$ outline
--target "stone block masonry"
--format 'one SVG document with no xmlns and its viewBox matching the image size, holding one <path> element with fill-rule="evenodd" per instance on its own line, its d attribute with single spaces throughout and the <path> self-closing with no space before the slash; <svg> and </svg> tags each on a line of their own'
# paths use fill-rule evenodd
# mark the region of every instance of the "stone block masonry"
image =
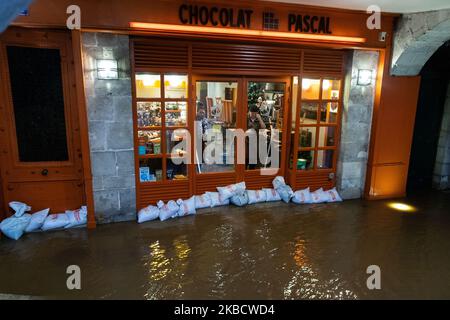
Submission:
<svg viewBox="0 0 450 320">
<path fill-rule="evenodd" d="M 375 77 L 378 65 L 379 53 L 375 51 L 366 51 L 354 50 L 352 58 L 352 63 L 348 66 L 347 75 L 345 81 L 344 103 L 342 117 L 340 151 L 337 168 L 337 187 L 341 195 L 345 199 L 353 199 L 363 197 L 366 174 L 373 111 L 375 95 Z M 363 86 L 357 85 L 358 69 L 368 69 L 373 70 L 374 77 L 371 85 L 367 86 Z"/>
<path fill-rule="evenodd" d="M 450 187 L 450 121 L 450 83 L 447 90 L 446 100 L 444 107 L 444 111 L 442 119 L 439 139 L 437 153 L 434 170 L 433 181 L 433 187 L 440 190 L 449 189 Z"/>
<path fill-rule="evenodd" d="M 130 65 L 128 36 L 98 33 L 82 33 L 85 90 L 87 103 L 89 127 L 90 152 L 92 167 L 95 213 L 97 223 L 105 223 L 132 220 L 136 218 L 136 202 L 134 156 Z M 119 80 L 97 80 L 96 60 L 105 58 L 105 53 L 118 62 Z"/>
</svg>

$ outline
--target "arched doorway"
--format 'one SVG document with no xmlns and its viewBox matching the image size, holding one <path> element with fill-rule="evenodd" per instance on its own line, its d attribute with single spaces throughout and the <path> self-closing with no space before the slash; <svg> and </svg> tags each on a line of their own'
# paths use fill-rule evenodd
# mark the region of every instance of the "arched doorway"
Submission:
<svg viewBox="0 0 450 320">
<path fill-rule="evenodd" d="M 444 116 L 445 110 L 445 106 L 450 103 L 449 93 L 450 73 L 450 41 L 439 48 L 427 62 L 420 73 L 422 79 L 421 83 L 415 123 L 408 176 L 407 192 L 410 194 L 430 190 L 433 186 L 438 189 L 446 189 L 445 182 L 441 181 L 446 170 L 445 166 L 450 167 L 450 166 L 444 162 L 449 150 L 446 142 L 448 133 L 444 122 L 449 122 Z"/>
</svg>

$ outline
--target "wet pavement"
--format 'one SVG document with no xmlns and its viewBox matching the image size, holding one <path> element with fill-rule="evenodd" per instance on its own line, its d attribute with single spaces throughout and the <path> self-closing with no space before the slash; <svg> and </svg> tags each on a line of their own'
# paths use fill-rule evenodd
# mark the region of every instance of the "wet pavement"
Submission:
<svg viewBox="0 0 450 320">
<path fill-rule="evenodd" d="M 435 193 L 394 201 L 410 204 L 417 208 L 417 212 L 400 212 L 386 206 L 393 201 L 372 201 L 354 200 L 336 204 L 304 205 L 286 204 L 279 202 L 254 205 L 241 208 L 231 206 L 219 208 L 199 210 L 197 215 L 164 222 L 150 222 L 139 225 L 133 222 L 102 225 L 92 231 L 77 229 L 24 235 L 19 241 L 0 239 L 0 298 L 50 298 L 190 299 L 305 299 L 450 298 L 450 193 Z M 66 267 L 76 264 L 81 268 L 81 290 L 68 290 L 66 286 Z M 381 269 L 381 290 L 368 290 L 366 269 L 370 265 L 378 265 Z"/>
</svg>

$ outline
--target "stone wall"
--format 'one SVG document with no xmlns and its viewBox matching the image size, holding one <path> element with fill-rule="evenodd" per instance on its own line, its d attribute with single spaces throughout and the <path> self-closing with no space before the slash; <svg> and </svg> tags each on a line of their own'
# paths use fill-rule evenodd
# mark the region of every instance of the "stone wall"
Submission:
<svg viewBox="0 0 450 320">
<path fill-rule="evenodd" d="M 337 187 L 343 198 L 348 199 L 361 198 L 363 194 L 364 189 L 372 120 L 373 109 L 375 94 L 375 81 L 379 56 L 378 52 L 374 51 L 366 51 L 354 50 L 352 60 L 347 68 L 348 69 L 345 81 L 344 106 L 342 120 L 340 150 L 337 169 Z M 373 70 L 374 78 L 371 85 L 367 86 L 357 86 L 358 69 L 369 69 Z"/>
<path fill-rule="evenodd" d="M 450 121 L 450 83 L 447 90 L 446 101 L 444 107 L 444 111 L 443 115 L 442 120 L 437 153 L 435 165 L 434 169 L 433 184 L 434 187 L 441 190 L 450 188 Z"/>
<path fill-rule="evenodd" d="M 407 14 L 403 15 L 398 21 L 394 35 L 393 44 L 392 69 L 391 72 L 394 75 L 406 75 L 411 76 L 418 75 L 425 64 L 438 48 L 445 42 L 450 39 L 450 9 L 443 10 L 417 13 Z"/>
<path fill-rule="evenodd" d="M 95 214 L 98 223 L 104 223 L 131 220 L 135 219 L 136 211 L 136 200 L 134 166 L 132 108 L 130 68 L 129 49 L 129 41 L 128 36 L 100 33 L 82 33 L 83 46 L 84 78 L 88 113 L 90 148 L 93 179 Z M 112 58 L 118 60 L 119 70 L 119 80 L 97 80 L 96 59 Z"/>
</svg>

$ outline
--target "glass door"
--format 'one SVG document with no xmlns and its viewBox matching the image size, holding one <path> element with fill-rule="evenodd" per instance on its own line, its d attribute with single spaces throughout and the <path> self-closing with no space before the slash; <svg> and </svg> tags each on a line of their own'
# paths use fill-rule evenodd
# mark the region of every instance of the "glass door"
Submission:
<svg viewBox="0 0 450 320">
<path fill-rule="evenodd" d="M 240 180 L 240 166 L 237 162 L 235 140 L 230 134 L 240 127 L 240 116 L 242 88 L 242 80 L 238 78 L 207 76 L 193 76 L 195 113 L 193 116 L 195 121 L 194 126 L 193 149 L 195 172 L 195 190 L 197 194 L 207 191 L 216 191 L 216 187 L 231 184 Z"/>
<path fill-rule="evenodd" d="M 244 179 L 249 181 L 249 185 L 252 186 L 252 180 L 259 181 L 259 185 L 255 182 L 254 187 L 270 186 L 274 175 L 284 175 L 285 170 L 284 165 L 286 161 L 287 133 L 289 113 L 286 108 L 289 99 L 290 82 L 290 78 L 273 78 L 271 79 L 248 79 L 246 82 L 246 119 L 245 128 L 247 132 L 246 160 L 245 165 L 245 172 Z M 262 173 L 262 169 L 272 169 L 266 173 Z M 267 176 L 266 180 L 261 176 Z"/>
</svg>

